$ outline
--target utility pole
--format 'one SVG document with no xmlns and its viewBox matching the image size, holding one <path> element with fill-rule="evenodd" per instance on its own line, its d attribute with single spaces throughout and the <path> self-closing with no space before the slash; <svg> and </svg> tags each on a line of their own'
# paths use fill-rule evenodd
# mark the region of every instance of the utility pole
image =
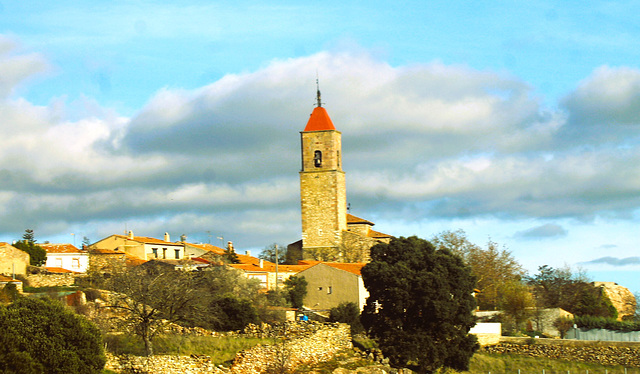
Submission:
<svg viewBox="0 0 640 374">
<path fill-rule="evenodd" d="M 275 244 L 275 277 L 276 293 L 278 290 L 278 261 L 278 244 Z"/>
</svg>

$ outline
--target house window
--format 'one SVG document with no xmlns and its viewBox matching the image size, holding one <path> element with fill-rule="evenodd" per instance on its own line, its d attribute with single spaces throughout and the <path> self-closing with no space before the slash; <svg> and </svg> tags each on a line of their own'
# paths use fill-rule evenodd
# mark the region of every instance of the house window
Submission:
<svg viewBox="0 0 640 374">
<path fill-rule="evenodd" d="M 318 291 L 322 291 L 323 287 L 318 287 Z"/>
<path fill-rule="evenodd" d="M 180 259 L 180 249 L 175 249 L 175 259 Z"/>
<path fill-rule="evenodd" d="M 161 258 L 166 259 L 167 257 L 166 258 L 167 253 L 167 248 L 163 248 L 163 257 Z"/>
<path fill-rule="evenodd" d="M 152 253 L 153 251 L 154 258 L 158 258 L 158 248 L 152 248 Z"/>
<path fill-rule="evenodd" d="M 316 167 L 320 167 L 322 164 L 322 152 L 318 150 L 317 149 L 314 153 L 314 166 Z"/>
<path fill-rule="evenodd" d="M 327 294 L 332 294 L 332 286 L 329 286 L 327 290 Z"/>
<path fill-rule="evenodd" d="M 56 267 L 60 267 L 61 269 L 62 265 L 62 258 L 56 258 L 55 265 L 56 263 Z"/>
<path fill-rule="evenodd" d="M 79 258 L 73 258 L 72 261 L 72 268 L 80 268 L 80 262 Z"/>
</svg>

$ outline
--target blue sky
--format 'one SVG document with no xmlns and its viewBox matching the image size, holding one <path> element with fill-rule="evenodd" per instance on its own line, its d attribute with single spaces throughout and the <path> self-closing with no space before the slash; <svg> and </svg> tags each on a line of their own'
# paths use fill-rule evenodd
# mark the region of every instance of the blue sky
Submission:
<svg viewBox="0 0 640 374">
<path fill-rule="evenodd" d="M 25 228 L 33 228 L 41 241 L 95 240 L 130 228 L 140 235 L 161 237 L 164 232 L 202 242 L 222 235 L 241 249 L 256 251 L 274 242 L 284 244 L 300 239 L 298 180 L 300 134 L 313 107 L 317 71 L 327 110 L 343 136 L 344 164 L 352 213 L 375 222 L 377 231 L 429 238 L 441 231 L 463 229 L 477 245 L 492 240 L 506 247 L 531 272 L 541 265 L 584 267 L 595 281 L 614 281 L 639 292 L 640 156 L 640 28 L 636 21 L 640 5 L 635 1 L 581 2 L 483 2 L 443 1 L 373 2 L 369 1 L 279 2 L 143 2 L 4 1 L 0 3 L 0 133 L 5 144 L 0 153 L 0 240 L 18 240 Z"/>
</svg>

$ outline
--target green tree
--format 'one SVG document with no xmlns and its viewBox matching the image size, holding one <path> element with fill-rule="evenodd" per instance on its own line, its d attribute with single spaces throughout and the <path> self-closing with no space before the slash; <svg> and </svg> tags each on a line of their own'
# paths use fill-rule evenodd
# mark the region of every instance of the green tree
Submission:
<svg viewBox="0 0 640 374">
<path fill-rule="evenodd" d="M 226 263 L 232 264 L 236 264 L 240 263 L 240 261 L 235 250 L 231 247 L 227 247 L 224 252 L 223 258 Z"/>
<path fill-rule="evenodd" d="M 214 299 L 210 305 L 209 312 L 219 317 L 215 319 L 216 323 L 212 326 L 215 330 L 228 331 L 242 330 L 250 323 L 258 323 L 258 315 L 256 309 L 249 300 L 244 299 L 240 299 L 232 295 L 224 295 L 224 296 Z"/>
<path fill-rule="evenodd" d="M 605 293 L 599 288 L 594 286 L 582 272 L 574 272 L 568 267 L 556 268 L 546 265 L 538 267 L 538 273 L 532 276 L 527 278 L 527 282 L 533 289 L 534 294 L 541 305 L 548 308 L 561 308 L 581 317 L 587 315 L 608 318 L 615 318 L 617 315 L 617 311 Z"/>
<path fill-rule="evenodd" d="M 446 249 L 437 250 L 428 241 L 415 237 L 395 238 L 388 244 L 378 244 L 371 248 L 371 261 L 362 270 L 362 276 L 369 295 L 361 319 L 369 334 L 376 338 L 381 349 L 395 367 L 407 367 L 420 373 L 433 373 L 440 368 L 447 367 L 460 371 L 468 370 L 469 360 L 478 347 L 476 338 L 467 332 L 476 323 L 472 312 L 476 306 L 472 293 L 475 287 L 475 278 L 459 256 Z"/>
<path fill-rule="evenodd" d="M 100 331 L 86 319 L 75 314 L 57 302 L 47 299 L 21 298 L 6 307 L 0 306 L 0 371 L 4 373 L 50 373 L 54 374 L 79 373 L 101 373 L 106 360 L 104 355 Z"/>
<path fill-rule="evenodd" d="M 37 240 L 35 238 L 34 230 L 30 229 L 26 229 L 24 234 L 23 235 L 22 240 L 31 243 L 36 243 Z"/>
<path fill-rule="evenodd" d="M 273 243 L 263 249 L 258 258 L 266 260 L 274 263 L 283 264 L 286 262 L 286 247 L 283 248 L 283 246 L 276 243 Z"/>
<path fill-rule="evenodd" d="M 466 264 L 470 266 L 473 274 L 477 279 L 477 287 L 480 292 L 476 296 L 479 308 L 485 310 L 495 310 L 500 304 L 502 297 L 500 292 L 504 285 L 512 281 L 519 281 L 525 274 L 524 270 L 507 249 L 492 241 L 487 242 L 486 249 L 470 242 L 463 230 L 453 231 L 444 231 L 434 237 L 432 241 L 436 249 L 447 249 L 461 257 Z"/>
<path fill-rule="evenodd" d="M 35 266 L 41 266 L 45 264 L 47 254 L 45 250 L 34 242 L 25 240 L 21 240 L 12 245 L 15 247 L 29 254 L 30 258 L 30 265 Z"/>
<path fill-rule="evenodd" d="M 292 276 L 285 280 L 284 284 L 285 291 L 288 297 L 289 301 L 293 308 L 301 309 L 303 306 L 303 300 L 307 293 L 307 287 L 308 283 L 304 277 L 300 276 Z"/>
<path fill-rule="evenodd" d="M 364 328 L 360 320 L 360 312 L 359 308 L 357 304 L 353 302 L 343 302 L 336 307 L 330 309 L 329 321 L 333 322 L 337 322 L 346 323 L 350 325 L 352 335 L 357 334 L 364 332 Z"/>
</svg>

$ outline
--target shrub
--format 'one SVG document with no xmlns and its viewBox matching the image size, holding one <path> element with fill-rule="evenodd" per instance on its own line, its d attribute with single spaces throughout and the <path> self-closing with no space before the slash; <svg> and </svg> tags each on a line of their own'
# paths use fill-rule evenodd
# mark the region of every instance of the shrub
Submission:
<svg viewBox="0 0 640 374">
<path fill-rule="evenodd" d="M 233 296 L 228 295 L 217 299 L 212 303 L 212 314 L 216 315 L 218 321 L 215 324 L 216 329 L 226 331 L 230 331 L 241 330 L 250 323 L 258 323 L 258 318 L 257 311 L 250 301 L 242 299 L 239 299 Z"/>
<path fill-rule="evenodd" d="M 364 328 L 360 321 L 360 311 L 356 303 L 352 302 L 343 302 L 337 307 L 330 309 L 330 313 L 329 320 L 332 322 L 337 322 L 346 323 L 350 325 L 352 335 L 358 334 L 364 332 Z"/>
<path fill-rule="evenodd" d="M 21 298 L 8 306 L 0 308 L 0 372 L 6 373 L 50 373 L 54 374 L 71 373 L 100 373 L 105 363 L 102 341 L 99 330 L 87 320 L 75 314 L 56 301 L 45 299 Z"/>
<path fill-rule="evenodd" d="M 574 322 L 578 327 L 590 329 L 605 329 L 617 331 L 640 331 L 640 322 L 636 321 L 618 321 L 618 320 L 600 317 L 586 316 L 575 316 Z"/>
</svg>

